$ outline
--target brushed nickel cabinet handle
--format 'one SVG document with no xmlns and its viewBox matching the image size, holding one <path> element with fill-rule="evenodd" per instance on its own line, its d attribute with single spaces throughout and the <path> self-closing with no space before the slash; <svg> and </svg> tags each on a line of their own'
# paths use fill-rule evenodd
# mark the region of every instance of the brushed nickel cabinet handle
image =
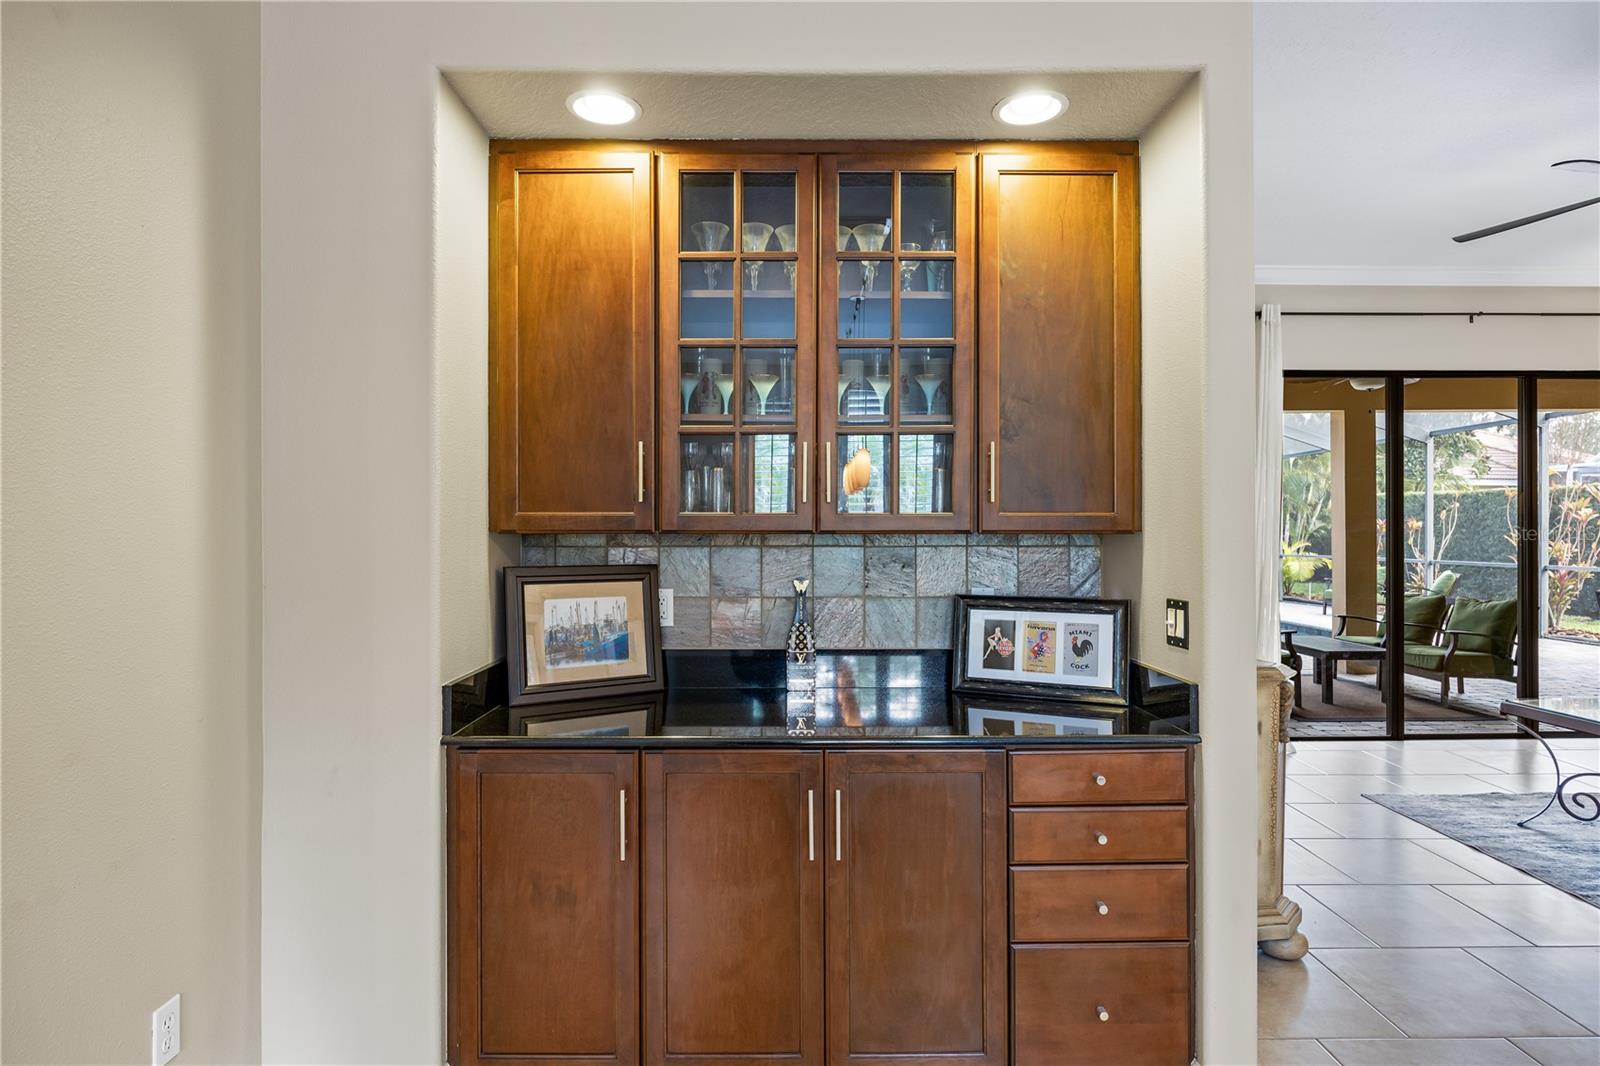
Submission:
<svg viewBox="0 0 1600 1066">
<path fill-rule="evenodd" d="M 836 788 L 835 793 L 835 862 L 842 861 L 842 790 Z"/>
<path fill-rule="evenodd" d="M 1097 901 L 1096 906 L 1097 913 L 1102 916 L 1108 915 L 1109 911 L 1108 905 L 1103 901 Z"/>
<path fill-rule="evenodd" d="M 1108 1022 L 1110 1018 L 1110 1015 L 1107 1009 L 1102 1005 L 1096 1007 L 1096 1012 L 1099 1022 Z"/>
<path fill-rule="evenodd" d="M 833 471 L 832 456 L 832 446 L 831 441 L 824 441 L 825 454 L 824 463 L 825 489 L 825 502 L 832 503 L 832 475 Z"/>
<path fill-rule="evenodd" d="M 626 790 L 622 788 L 619 792 L 619 851 L 620 861 L 626 862 L 627 858 L 626 811 L 627 800 L 626 795 Z"/>
<path fill-rule="evenodd" d="M 988 492 L 989 502 L 992 504 L 997 502 L 997 466 L 996 443 L 992 440 L 989 445 L 989 483 Z"/>
<path fill-rule="evenodd" d="M 814 790 L 807 789 L 808 861 L 814 862 L 816 858 L 814 823 Z"/>
<path fill-rule="evenodd" d="M 1096 833 L 1096 843 L 1101 846 L 1104 846 L 1108 844 L 1108 838 L 1106 834 L 1102 833 Z"/>
<path fill-rule="evenodd" d="M 642 503 L 645 499 L 645 441 L 639 440 L 637 446 L 637 502 Z"/>
<path fill-rule="evenodd" d="M 801 498 L 801 504 L 807 504 L 809 495 L 809 442 L 801 442 L 801 449 L 802 470 L 800 482 Z"/>
<path fill-rule="evenodd" d="M 1104 775 L 1096 774 L 1093 779 L 1096 786 L 1103 787 L 1107 784 L 1107 780 Z"/>
</svg>

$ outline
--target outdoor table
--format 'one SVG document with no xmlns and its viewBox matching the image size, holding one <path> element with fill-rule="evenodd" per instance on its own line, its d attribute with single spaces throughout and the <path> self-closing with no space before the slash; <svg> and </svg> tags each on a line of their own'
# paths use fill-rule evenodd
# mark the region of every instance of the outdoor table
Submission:
<svg viewBox="0 0 1600 1066">
<path fill-rule="evenodd" d="M 1285 632 L 1284 636 L 1285 646 L 1290 653 L 1310 657 L 1314 664 L 1314 674 L 1320 678 L 1322 703 L 1333 706 L 1333 683 L 1339 661 L 1382 661 L 1386 655 L 1384 647 L 1330 637 Z"/>
<path fill-rule="evenodd" d="M 1568 796 L 1567 788 L 1573 781 L 1584 778 L 1600 778 L 1600 772 L 1582 771 L 1564 776 L 1556 754 L 1544 737 L 1527 723 L 1536 723 L 1567 729 L 1587 736 L 1600 736 L 1600 697 L 1535 697 L 1501 702 L 1499 715 L 1541 743 L 1551 760 L 1556 774 L 1556 784 L 1550 798 L 1539 812 L 1516 824 L 1522 828 L 1557 804 L 1572 818 L 1582 821 L 1600 820 L 1600 797 L 1593 792 L 1574 791 Z"/>
</svg>

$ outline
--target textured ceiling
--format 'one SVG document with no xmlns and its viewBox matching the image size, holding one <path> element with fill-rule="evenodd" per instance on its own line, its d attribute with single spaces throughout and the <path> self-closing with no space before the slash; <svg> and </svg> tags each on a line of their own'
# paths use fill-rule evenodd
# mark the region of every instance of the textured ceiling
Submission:
<svg viewBox="0 0 1600 1066">
<path fill-rule="evenodd" d="M 1552 171 L 1551 162 L 1575 157 L 1600 158 L 1600 3 L 1267 3 L 1255 5 L 1255 187 L 1258 281 L 1294 284 L 1600 284 L 1600 205 L 1467 244 L 1454 244 L 1451 236 L 1600 195 L 1600 176 Z"/>
<path fill-rule="evenodd" d="M 1170 71 L 1055 74 L 825 75 L 701 75 L 674 73 L 589 74 L 566 72 L 471 71 L 447 73 L 447 78 L 493 138 L 755 139 L 1125 139 L 1138 137 L 1193 74 Z M 607 87 L 638 100 L 644 112 L 639 120 L 622 127 L 599 127 L 579 120 L 564 107 L 569 94 L 587 87 Z M 1034 127 L 1007 126 L 992 117 L 992 107 L 1005 96 L 1025 88 L 1052 88 L 1070 98 L 1065 115 Z"/>
</svg>

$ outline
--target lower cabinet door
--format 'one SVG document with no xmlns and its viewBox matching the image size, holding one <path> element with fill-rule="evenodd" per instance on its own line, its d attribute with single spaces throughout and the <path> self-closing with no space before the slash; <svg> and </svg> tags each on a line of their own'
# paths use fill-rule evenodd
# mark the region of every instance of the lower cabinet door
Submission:
<svg viewBox="0 0 1600 1066">
<path fill-rule="evenodd" d="M 451 840 L 449 880 L 450 950 L 449 999 L 450 1061 L 458 1066 L 481 1063 L 536 1063 L 546 1066 L 632 1066 L 639 1061 L 638 952 L 637 756 L 631 753 L 508 751 L 449 754 Z"/>
<path fill-rule="evenodd" d="M 1190 1062 L 1189 946 L 1183 943 L 1146 945 L 1019 945 L 1013 949 L 1014 1066 L 1181 1066 Z"/>
<path fill-rule="evenodd" d="M 653 752 L 644 755 L 645 987 L 645 1058 L 647 1063 L 710 1066 L 743 1063 L 823 1064 L 823 755 L 818 752 Z"/>
<path fill-rule="evenodd" d="M 1006 765 L 1003 751 L 901 752 L 846 751 L 827 754 L 827 969 L 828 1061 L 831 1066 L 950 1066 L 957 1063 L 1004 1065 L 1007 1061 L 1006 903 Z"/>
</svg>

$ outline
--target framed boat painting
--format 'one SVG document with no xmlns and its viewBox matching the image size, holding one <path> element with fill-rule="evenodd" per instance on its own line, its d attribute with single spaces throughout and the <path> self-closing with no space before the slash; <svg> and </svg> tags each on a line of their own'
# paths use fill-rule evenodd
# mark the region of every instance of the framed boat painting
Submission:
<svg viewBox="0 0 1600 1066">
<path fill-rule="evenodd" d="M 955 604 L 952 687 L 956 692 L 1019 696 L 1125 705 L 1128 699 L 1130 668 L 1128 650 L 1130 603 L 1124 600 L 957 596 Z"/>
<path fill-rule="evenodd" d="M 613 696 L 662 691 L 665 687 L 658 610 L 656 566 L 589 566 L 585 567 L 509 567 L 504 571 L 509 703 L 516 706 L 594 696 Z"/>
</svg>

